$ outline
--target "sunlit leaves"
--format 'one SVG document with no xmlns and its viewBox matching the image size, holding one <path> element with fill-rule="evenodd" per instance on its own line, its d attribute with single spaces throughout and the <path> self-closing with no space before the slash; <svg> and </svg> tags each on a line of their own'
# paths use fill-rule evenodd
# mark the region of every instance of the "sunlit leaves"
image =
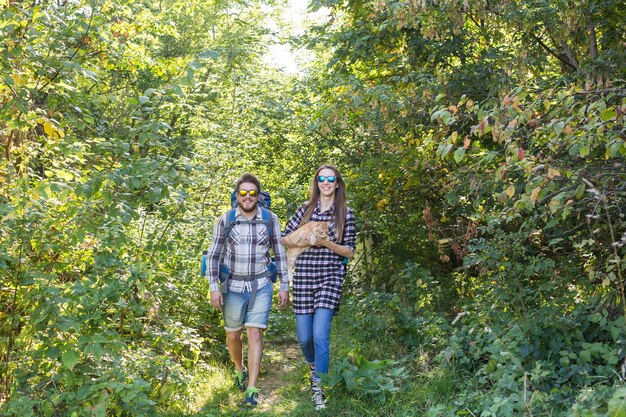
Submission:
<svg viewBox="0 0 626 417">
<path fill-rule="evenodd" d="M 79 353 L 72 349 L 69 349 L 62 354 L 62 362 L 65 367 L 71 371 L 78 362 L 80 358 L 80 357 Z"/>
<path fill-rule="evenodd" d="M 134 2 L 103 2 L 94 7 L 80 2 L 12 5 L 0 9 L 0 96 L 0 139 L 2 146 L 0 189 L 0 215 L 5 226 L 0 234 L 3 275 L 2 285 L 17 296 L 1 299 L 11 316 L 1 321 L 2 333 L 11 336 L 10 344 L 0 343 L 3 365 L 1 383 L 20 400 L 30 401 L 20 390 L 36 386 L 36 397 L 49 401 L 48 382 L 54 374 L 56 386 L 69 395 L 55 398 L 54 410 L 65 415 L 81 413 L 85 404 L 102 414 L 111 413 L 151 414 L 156 403 L 150 399 L 152 386 L 164 387 L 162 369 L 167 369 L 173 380 L 180 381 L 199 357 L 201 337 L 186 327 L 196 320 L 207 321 L 206 306 L 196 303 L 204 282 L 184 271 L 208 235 L 213 216 L 229 198 L 210 187 L 211 181 L 228 183 L 233 170 L 250 162 L 236 155 L 259 155 L 242 152 L 238 141 L 244 133 L 253 138 L 254 117 L 237 121 L 240 97 L 229 92 L 248 83 L 261 51 L 262 15 L 252 7 L 226 2 L 167 2 L 167 7 Z M 176 396 L 185 391 L 172 382 L 166 382 L 168 396 Z M 168 316 L 177 309 L 195 313 L 177 321 Z M 159 313 L 156 292 L 171 305 Z M 136 340 L 155 340 L 153 345 L 138 344 Z M 230 20 L 237 11 L 236 25 Z"/>
</svg>

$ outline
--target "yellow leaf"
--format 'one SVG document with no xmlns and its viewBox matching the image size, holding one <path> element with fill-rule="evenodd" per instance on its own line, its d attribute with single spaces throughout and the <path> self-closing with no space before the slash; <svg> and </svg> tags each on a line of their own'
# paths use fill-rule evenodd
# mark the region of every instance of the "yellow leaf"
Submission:
<svg viewBox="0 0 626 417">
<path fill-rule="evenodd" d="M 549 204 L 550 212 L 553 214 L 557 212 L 562 205 L 560 201 L 556 198 L 552 198 Z"/>
<path fill-rule="evenodd" d="M 530 198 L 531 198 L 531 201 L 533 204 L 537 201 L 538 195 L 541 189 L 541 187 L 537 186 L 539 187 L 536 187 L 532 190 Z"/>
<path fill-rule="evenodd" d="M 469 147 L 471 143 L 471 141 L 469 137 L 467 136 L 465 136 L 464 140 L 463 149 L 467 150 Z"/>
<path fill-rule="evenodd" d="M 48 136 L 52 136 L 54 132 L 54 129 L 52 125 L 49 121 L 45 121 L 43 126 L 44 130 L 44 131 Z"/>
<path fill-rule="evenodd" d="M 13 74 L 12 77 L 16 85 L 23 85 L 25 84 L 22 77 L 18 74 Z M 1 0 L 0 3 L 1 5 Z"/>
<path fill-rule="evenodd" d="M 74 175 L 71 172 L 63 170 L 60 170 L 56 172 L 57 176 L 62 179 L 69 182 L 70 181 L 74 179 Z"/>
<path fill-rule="evenodd" d="M 561 176 L 560 172 L 557 170 L 553 168 L 549 168 L 548 171 L 547 175 L 550 179 Z"/>
<path fill-rule="evenodd" d="M 388 204 L 389 202 L 389 200 L 385 198 L 383 198 L 377 202 L 376 206 L 379 211 L 383 211 Z"/>
<path fill-rule="evenodd" d="M 512 185 L 511 185 L 506 189 L 506 193 L 509 198 L 512 198 L 515 194 L 515 187 Z"/>
</svg>

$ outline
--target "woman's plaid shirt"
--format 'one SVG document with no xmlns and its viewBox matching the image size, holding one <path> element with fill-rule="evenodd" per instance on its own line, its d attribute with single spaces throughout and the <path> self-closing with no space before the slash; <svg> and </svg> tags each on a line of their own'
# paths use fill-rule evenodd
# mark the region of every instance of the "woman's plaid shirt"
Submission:
<svg viewBox="0 0 626 417">
<path fill-rule="evenodd" d="M 338 312 L 342 285 L 346 271 L 342 256 L 325 247 L 312 247 L 303 252 L 297 259 L 293 281 L 293 309 L 295 314 L 312 314 L 316 308 L 327 308 Z M 309 221 L 318 222 L 329 222 L 328 239 L 336 243 L 350 247 L 354 252 L 356 249 L 356 232 L 354 212 L 348 207 L 347 210 L 342 242 L 337 242 L 333 219 L 333 206 L 321 214 L 319 201 Z M 286 225 L 283 235 L 288 235 L 297 229 L 306 210 L 306 205 L 302 205 Z"/>
</svg>

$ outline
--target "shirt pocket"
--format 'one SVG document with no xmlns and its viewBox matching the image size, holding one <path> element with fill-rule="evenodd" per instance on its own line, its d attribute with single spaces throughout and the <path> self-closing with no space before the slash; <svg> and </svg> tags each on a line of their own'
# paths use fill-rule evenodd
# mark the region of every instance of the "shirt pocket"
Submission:
<svg viewBox="0 0 626 417">
<path fill-rule="evenodd" d="M 242 240 L 243 236 L 240 232 L 240 231 L 235 228 L 232 228 L 229 235 L 229 244 L 232 246 L 238 245 L 242 243 Z"/>
<path fill-rule="evenodd" d="M 262 226 L 257 229 L 258 231 L 258 244 L 261 245 L 269 245 L 270 238 L 268 232 L 267 227 L 263 226 Z"/>
</svg>

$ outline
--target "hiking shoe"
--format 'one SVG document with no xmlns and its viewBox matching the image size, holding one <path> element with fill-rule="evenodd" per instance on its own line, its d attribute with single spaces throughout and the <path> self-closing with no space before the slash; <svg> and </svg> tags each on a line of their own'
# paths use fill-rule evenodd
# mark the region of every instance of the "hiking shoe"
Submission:
<svg viewBox="0 0 626 417">
<path fill-rule="evenodd" d="M 312 397 L 315 407 L 316 410 L 320 410 L 325 408 L 325 396 L 321 388 L 317 387 L 313 389 L 313 395 Z"/>
<path fill-rule="evenodd" d="M 243 392 L 247 389 L 246 388 L 248 377 L 248 369 L 246 368 L 242 371 L 235 370 L 234 377 L 234 384 L 236 388 Z"/>
<path fill-rule="evenodd" d="M 312 389 L 316 388 L 318 384 L 315 378 L 315 372 L 314 367 L 310 366 L 309 365 L 309 370 L 310 370 L 308 378 L 310 385 L 311 389 Z"/>
<path fill-rule="evenodd" d="M 259 390 L 255 387 L 248 387 L 245 391 L 245 398 L 242 404 L 242 405 L 250 407 L 256 407 L 258 404 L 258 394 Z"/>
</svg>

